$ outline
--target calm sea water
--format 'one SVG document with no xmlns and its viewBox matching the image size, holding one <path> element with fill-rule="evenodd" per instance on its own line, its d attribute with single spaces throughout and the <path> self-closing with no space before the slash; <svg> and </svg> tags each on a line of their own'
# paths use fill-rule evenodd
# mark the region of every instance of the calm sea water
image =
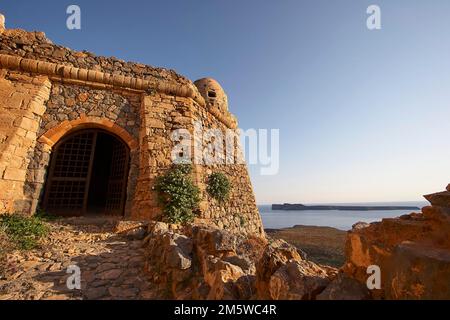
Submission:
<svg viewBox="0 0 450 320">
<path fill-rule="evenodd" d="M 263 223 L 265 228 L 285 228 L 297 225 L 327 226 L 346 231 L 351 229 L 352 225 L 359 221 L 371 223 L 369 222 L 379 221 L 384 218 L 389 218 L 396 217 L 413 212 L 418 212 L 421 210 L 404 210 L 382 211 L 364 211 L 360 212 L 356 211 L 326 210 L 284 211 L 286 210 L 271 210 L 271 205 L 260 205 L 259 208 Z M 385 202 L 381 203 L 352 203 L 329 204 L 332 205 L 347 205 L 370 206 L 416 206 L 420 208 L 427 205 L 427 202 Z"/>
</svg>

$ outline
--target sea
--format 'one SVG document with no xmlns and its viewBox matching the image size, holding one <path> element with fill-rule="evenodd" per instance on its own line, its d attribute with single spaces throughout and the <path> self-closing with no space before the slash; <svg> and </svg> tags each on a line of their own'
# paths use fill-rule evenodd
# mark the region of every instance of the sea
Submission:
<svg viewBox="0 0 450 320">
<path fill-rule="evenodd" d="M 302 211 L 272 210 L 270 205 L 260 205 L 258 206 L 263 222 L 264 228 L 269 229 L 289 228 L 298 225 L 321 226 L 327 226 L 346 231 L 351 229 L 353 224 L 360 222 L 371 222 L 380 221 L 384 218 L 391 218 L 396 217 L 413 212 L 420 212 L 420 210 L 399 210 L 385 211 L 381 210 L 369 211 L 361 211 L 327 210 L 308 210 Z M 394 202 L 360 203 L 349 203 L 321 204 L 322 205 L 343 205 L 366 206 L 414 206 L 421 208 L 429 204 L 425 201 L 421 202 Z"/>
</svg>

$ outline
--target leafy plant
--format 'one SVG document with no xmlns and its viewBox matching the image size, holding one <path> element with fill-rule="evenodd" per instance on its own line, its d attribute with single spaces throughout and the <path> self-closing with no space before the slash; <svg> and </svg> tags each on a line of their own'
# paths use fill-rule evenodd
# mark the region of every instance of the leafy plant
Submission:
<svg viewBox="0 0 450 320">
<path fill-rule="evenodd" d="M 224 202 L 229 198 L 229 194 L 231 189 L 231 185 L 229 180 L 226 175 L 220 172 L 216 172 L 211 174 L 208 178 L 207 184 L 207 191 L 210 195 L 212 197 L 220 202 Z"/>
<path fill-rule="evenodd" d="M 10 240 L 19 247 L 19 249 L 25 250 L 29 250 L 35 248 L 38 244 L 39 240 L 43 237 L 48 233 L 49 229 L 42 219 L 36 216 L 28 217 L 15 214 L 16 215 L 4 215 L 0 216 L 0 227 Z"/>
<path fill-rule="evenodd" d="M 58 219 L 60 218 L 47 212 L 41 208 L 38 207 L 36 210 L 35 217 L 36 217 L 42 220 L 49 221 L 53 221 Z"/>
<path fill-rule="evenodd" d="M 195 216 L 195 210 L 198 209 L 198 205 L 200 200 L 200 193 L 198 188 L 194 184 L 191 177 L 192 167 L 190 164 L 176 164 L 167 173 L 158 179 L 155 188 L 159 195 L 159 201 L 163 207 L 163 211 L 168 221 L 172 223 L 184 223 L 192 221 Z"/>
</svg>

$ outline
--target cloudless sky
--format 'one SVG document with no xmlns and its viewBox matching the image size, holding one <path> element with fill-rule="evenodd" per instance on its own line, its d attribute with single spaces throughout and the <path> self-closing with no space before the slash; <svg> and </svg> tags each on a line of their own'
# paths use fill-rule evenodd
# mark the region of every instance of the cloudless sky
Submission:
<svg viewBox="0 0 450 320">
<path fill-rule="evenodd" d="M 252 166 L 250 171 L 258 203 L 287 202 L 320 203 L 420 200 L 423 194 L 442 190 L 450 181 L 450 0 L 401 0 L 391 1 L 339 0 L 292 0 L 272 1 L 244 0 L 86 1 L 49 1 L 1 0 L 0 11 L 6 15 L 7 27 L 44 31 L 53 42 L 75 49 L 173 69 L 193 80 L 207 76 L 218 79 L 229 96 L 230 111 L 238 117 L 241 128 L 280 128 L 280 170 L 276 176 L 261 176 L 258 166 Z M 71 4 L 80 5 L 82 13 L 82 30 L 70 31 L 66 28 L 66 7 Z M 382 15 L 382 30 L 369 31 L 366 26 L 366 8 L 372 4 L 380 5 Z"/>
</svg>

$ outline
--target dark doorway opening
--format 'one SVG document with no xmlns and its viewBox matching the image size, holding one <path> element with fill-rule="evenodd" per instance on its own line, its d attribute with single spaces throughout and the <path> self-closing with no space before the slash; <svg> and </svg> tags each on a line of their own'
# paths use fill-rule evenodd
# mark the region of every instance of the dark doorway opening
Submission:
<svg viewBox="0 0 450 320">
<path fill-rule="evenodd" d="M 69 216 L 102 214 L 111 215 L 123 215 L 126 195 L 129 157 L 128 147 L 117 137 L 103 130 L 81 130 L 69 136 L 56 145 L 52 158 L 44 197 L 44 209 L 53 214 Z"/>
<path fill-rule="evenodd" d="M 92 168 L 92 174 L 88 193 L 87 214 L 94 214 L 103 211 L 106 207 L 108 192 L 109 177 L 111 170 L 112 150 L 115 138 L 109 135 L 102 133 L 98 133 Z"/>
</svg>

